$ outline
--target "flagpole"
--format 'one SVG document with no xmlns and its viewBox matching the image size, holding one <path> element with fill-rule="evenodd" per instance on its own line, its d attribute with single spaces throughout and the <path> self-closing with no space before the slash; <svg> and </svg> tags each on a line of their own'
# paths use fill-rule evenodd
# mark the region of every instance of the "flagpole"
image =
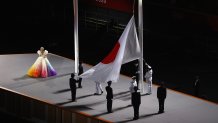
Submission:
<svg viewBox="0 0 218 123">
<path fill-rule="evenodd" d="M 79 70 L 78 72 L 79 60 L 79 49 L 78 34 L 78 0 L 73 0 L 74 14 L 74 45 L 75 59 L 75 74 L 78 75 L 78 74 Z"/>
<path fill-rule="evenodd" d="M 139 70 L 140 68 L 139 72 L 140 70 L 139 81 L 139 89 L 141 90 L 141 94 L 145 93 L 145 88 L 143 80 L 143 9 L 142 0 L 138 0 L 138 25 L 139 39 L 141 52 L 141 56 L 139 60 Z"/>
</svg>

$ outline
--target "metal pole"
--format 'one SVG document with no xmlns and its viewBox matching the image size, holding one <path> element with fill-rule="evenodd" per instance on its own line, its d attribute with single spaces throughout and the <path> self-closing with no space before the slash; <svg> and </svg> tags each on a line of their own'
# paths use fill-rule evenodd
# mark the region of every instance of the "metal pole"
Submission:
<svg viewBox="0 0 218 123">
<path fill-rule="evenodd" d="M 139 60 L 139 70 L 140 68 L 139 72 L 140 70 L 139 81 L 139 89 L 141 90 L 141 94 L 144 93 L 145 93 L 145 88 L 143 80 L 143 9 L 142 0 L 138 0 L 138 25 L 139 39 L 141 51 L 141 56 Z"/>
<path fill-rule="evenodd" d="M 78 34 L 78 0 L 73 0 L 74 14 L 74 48 L 75 52 L 74 50 L 75 54 L 75 74 L 78 75 L 79 70 L 78 72 L 79 60 L 79 49 Z"/>
</svg>

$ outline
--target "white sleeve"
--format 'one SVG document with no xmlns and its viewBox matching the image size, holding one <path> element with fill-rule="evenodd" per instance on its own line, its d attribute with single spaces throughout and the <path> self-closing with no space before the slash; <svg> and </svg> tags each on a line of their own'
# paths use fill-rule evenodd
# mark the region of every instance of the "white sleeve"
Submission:
<svg viewBox="0 0 218 123">
<path fill-rule="evenodd" d="M 137 86 L 137 83 L 135 79 L 133 85 L 133 86 Z"/>
<path fill-rule="evenodd" d="M 41 55 L 41 51 L 39 50 L 37 51 L 38 55 Z"/>
<path fill-rule="evenodd" d="M 47 55 L 48 53 L 48 51 L 46 49 L 44 52 L 44 55 Z"/>
</svg>

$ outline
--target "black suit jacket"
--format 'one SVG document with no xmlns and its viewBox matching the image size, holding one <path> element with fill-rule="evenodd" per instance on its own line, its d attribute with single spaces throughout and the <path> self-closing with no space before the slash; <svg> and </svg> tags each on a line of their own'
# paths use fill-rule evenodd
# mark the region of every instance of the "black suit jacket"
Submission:
<svg viewBox="0 0 218 123">
<path fill-rule="evenodd" d="M 106 89 L 107 93 L 106 99 L 113 99 L 113 89 L 109 86 L 108 86 L 104 89 Z"/>
<path fill-rule="evenodd" d="M 166 92 L 166 88 L 162 86 L 160 86 L 159 88 L 158 86 L 157 93 L 157 98 L 160 99 L 165 99 L 167 94 Z"/>
<path fill-rule="evenodd" d="M 77 87 L 76 86 L 77 80 L 73 78 L 70 78 L 69 83 L 71 89 L 76 89 Z"/>
<path fill-rule="evenodd" d="M 136 92 L 132 93 L 132 105 L 136 106 L 134 105 L 140 105 L 141 103 L 141 96 L 139 92 Z"/>
<path fill-rule="evenodd" d="M 79 65 L 79 75 L 83 73 L 83 66 L 81 65 Z"/>
</svg>

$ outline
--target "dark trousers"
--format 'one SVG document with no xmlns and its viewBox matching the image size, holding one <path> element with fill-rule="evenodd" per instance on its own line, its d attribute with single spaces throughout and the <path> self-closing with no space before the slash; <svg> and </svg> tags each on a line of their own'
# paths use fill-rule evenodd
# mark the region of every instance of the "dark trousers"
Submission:
<svg viewBox="0 0 218 123">
<path fill-rule="evenodd" d="M 159 112 L 163 112 L 164 110 L 164 103 L 165 99 L 158 99 L 159 101 Z"/>
<path fill-rule="evenodd" d="M 71 93 L 72 101 L 75 101 L 76 99 L 76 90 L 71 90 Z"/>
<path fill-rule="evenodd" d="M 195 94 L 195 96 L 199 97 L 199 88 L 195 88 L 194 92 Z"/>
<path fill-rule="evenodd" d="M 82 78 L 79 78 L 78 82 L 78 86 L 79 88 L 83 86 L 81 86 Z"/>
<path fill-rule="evenodd" d="M 141 105 L 133 105 L 134 113 L 134 118 L 138 119 L 139 117 L 139 106 Z"/>
<path fill-rule="evenodd" d="M 137 76 L 136 79 L 137 86 L 139 89 L 139 75 L 135 75 Z"/>
<path fill-rule="evenodd" d="M 107 108 L 108 112 L 112 112 L 112 100 L 111 99 L 107 99 Z"/>
</svg>

